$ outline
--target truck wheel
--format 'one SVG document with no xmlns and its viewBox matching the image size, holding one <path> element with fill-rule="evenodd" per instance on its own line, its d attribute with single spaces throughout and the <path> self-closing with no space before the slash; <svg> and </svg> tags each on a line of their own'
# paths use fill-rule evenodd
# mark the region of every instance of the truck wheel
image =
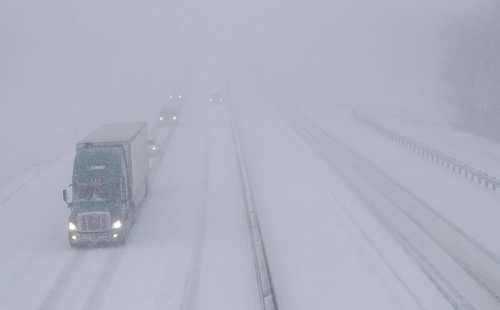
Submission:
<svg viewBox="0 0 500 310">
<path fill-rule="evenodd" d="M 137 211 L 135 203 L 131 209 L 133 210 L 132 214 L 129 213 L 127 217 L 127 218 L 131 219 L 129 221 L 129 226 L 127 227 L 133 227 L 137 219 Z"/>
<path fill-rule="evenodd" d="M 122 246 L 127 243 L 126 242 L 128 233 L 127 232 L 128 229 L 125 227 L 128 225 L 124 225 L 124 228 L 122 234 L 121 233 L 117 240 L 115 245 Z"/>
</svg>

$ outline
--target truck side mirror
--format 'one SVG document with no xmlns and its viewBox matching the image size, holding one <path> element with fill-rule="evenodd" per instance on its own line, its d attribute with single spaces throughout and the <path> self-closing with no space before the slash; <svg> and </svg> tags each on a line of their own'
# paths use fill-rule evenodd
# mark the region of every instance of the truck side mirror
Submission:
<svg viewBox="0 0 500 310">
<path fill-rule="evenodd" d="M 65 190 L 67 189 L 63 190 L 63 199 L 69 206 L 67 194 L 67 190 Z"/>
</svg>

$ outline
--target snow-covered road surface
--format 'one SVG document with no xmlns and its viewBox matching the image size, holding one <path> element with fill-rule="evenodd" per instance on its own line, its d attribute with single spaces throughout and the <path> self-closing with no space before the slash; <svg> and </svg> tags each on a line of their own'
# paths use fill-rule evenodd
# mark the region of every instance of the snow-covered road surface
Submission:
<svg viewBox="0 0 500 310">
<path fill-rule="evenodd" d="M 499 196 L 409 151 L 353 119 L 349 111 L 324 103 L 283 102 L 275 97 L 266 97 L 254 89 L 234 86 L 230 102 L 214 105 L 206 104 L 207 88 L 196 89 L 183 103 L 177 128 L 156 128 L 154 121 L 158 104 L 140 105 L 117 111 L 115 105 L 102 107 L 102 101 L 79 111 L 80 115 L 54 115 L 47 128 L 36 135 L 26 134 L 15 147 L 17 153 L 23 154 L 38 145 L 48 145 L 37 157 L 21 156 L 12 164 L 15 154 L 5 151 L 0 156 L 6 160 L 0 168 L 5 174 L 0 180 L 0 249 L 0 309 L 260 309 L 260 302 L 237 156 L 231 128 L 231 114 L 236 124 L 280 309 L 494 309 L 499 307 L 498 265 L 500 233 L 497 229 Z M 138 219 L 124 247 L 71 250 L 67 241 L 67 218 L 69 213 L 62 199 L 61 190 L 70 183 L 76 130 L 82 136 L 104 122 L 119 122 L 147 120 L 163 145 L 161 156 L 150 163 L 155 177 Z M 446 139 L 414 124 L 404 127 L 395 117 L 394 124 L 408 135 L 415 132 L 444 148 Z M 495 144 L 477 156 L 456 139 L 448 148 L 464 153 L 471 162 L 494 153 Z M 493 169 L 495 161 L 490 157 L 485 169 Z"/>
<path fill-rule="evenodd" d="M 498 307 L 500 287 L 499 261 L 494 255 L 429 205 L 414 195 L 411 191 L 397 183 L 389 175 L 378 169 L 352 151 L 332 136 L 303 116 L 294 114 L 292 108 L 280 109 L 281 114 L 291 125 L 325 160 L 332 168 L 348 182 L 353 190 L 363 201 L 367 211 L 380 221 L 439 290 L 454 307 L 464 309 L 493 309 Z M 407 286 L 406 282 L 401 278 L 402 285 Z"/>
<path fill-rule="evenodd" d="M 53 168 L 47 170 L 31 182 L 4 204 L 2 211 L 4 218 L 13 218 L 11 226 L 3 226 L 1 239 L 3 251 L 1 262 L 3 275 L 0 285 L 3 292 L 0 301 L 0 309 L 66 309 L 69 305 L 76 309 L 151 309 L 162 308 L 193 309 L 197 308 L 238 309 L 254 309 L 260 306 L 239 173 L 231 129 L 226 107 L 208 107 L 200 98 L 182 109 L 182 121 L 178 127 L 158 130 L 167 137 L 161 141 L 168 144 L 161 157 L 152 161 L 152 167 L 160 167 L 150 188 L 150 195 L 144 203 L 140 217 L 131 232 L 126 246 L 117 248 L 101 248 L 73 251 L 68 248 L 66 230 L 68 212 L 61 200 L 61 189 L 41 180 L 56 178 L 70 180 L 72 151 Z M 51 191 L 54 202 L 41 202 Z M 39 208 L 41 203 L 54 207 Z M 15 207 L 23 204 L 23 198 L 27 201 L 21 209 Z M 33 227 L 28 232 L 25 227 Z"/>
</svg>

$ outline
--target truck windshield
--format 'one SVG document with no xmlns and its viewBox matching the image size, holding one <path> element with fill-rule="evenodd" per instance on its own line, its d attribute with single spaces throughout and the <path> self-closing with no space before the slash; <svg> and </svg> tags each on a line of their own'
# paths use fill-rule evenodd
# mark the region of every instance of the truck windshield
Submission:
<svg viewBox="0 0 500 310">
<path fill-rule="evenodd" d="M 119 183 L 108 183 L 110 184 L 76 186 L 74 189 L 74 200 L 80 201 L 83 200 L 116 200 L 120 198 L 121 189 Z"/>
</svg>

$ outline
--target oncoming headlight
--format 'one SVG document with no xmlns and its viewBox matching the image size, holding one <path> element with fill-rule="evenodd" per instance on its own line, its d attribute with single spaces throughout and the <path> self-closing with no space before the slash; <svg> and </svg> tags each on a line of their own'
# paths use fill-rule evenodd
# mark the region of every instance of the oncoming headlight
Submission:
<svg viewBox="0 0 500 310">
<path fill-rule="evenodd" d="M 69 221 L 68 229 L 72 231 L 75 231 L 76 229 L 76 225 L 74 223 L 70 222 Z"/>
<path fill-rule="evenodd" d="M 113 228 L 117 229 L 121 227 L 122 225 L 121 221 L 119 220 L 118 220 L 114 222 L 112 226 Z"/>
<path fill-rule="evenodd" d="M 159 120 L 163 120 L 163 116 L 162 118 L 160 115 Z"/>
</svg>

